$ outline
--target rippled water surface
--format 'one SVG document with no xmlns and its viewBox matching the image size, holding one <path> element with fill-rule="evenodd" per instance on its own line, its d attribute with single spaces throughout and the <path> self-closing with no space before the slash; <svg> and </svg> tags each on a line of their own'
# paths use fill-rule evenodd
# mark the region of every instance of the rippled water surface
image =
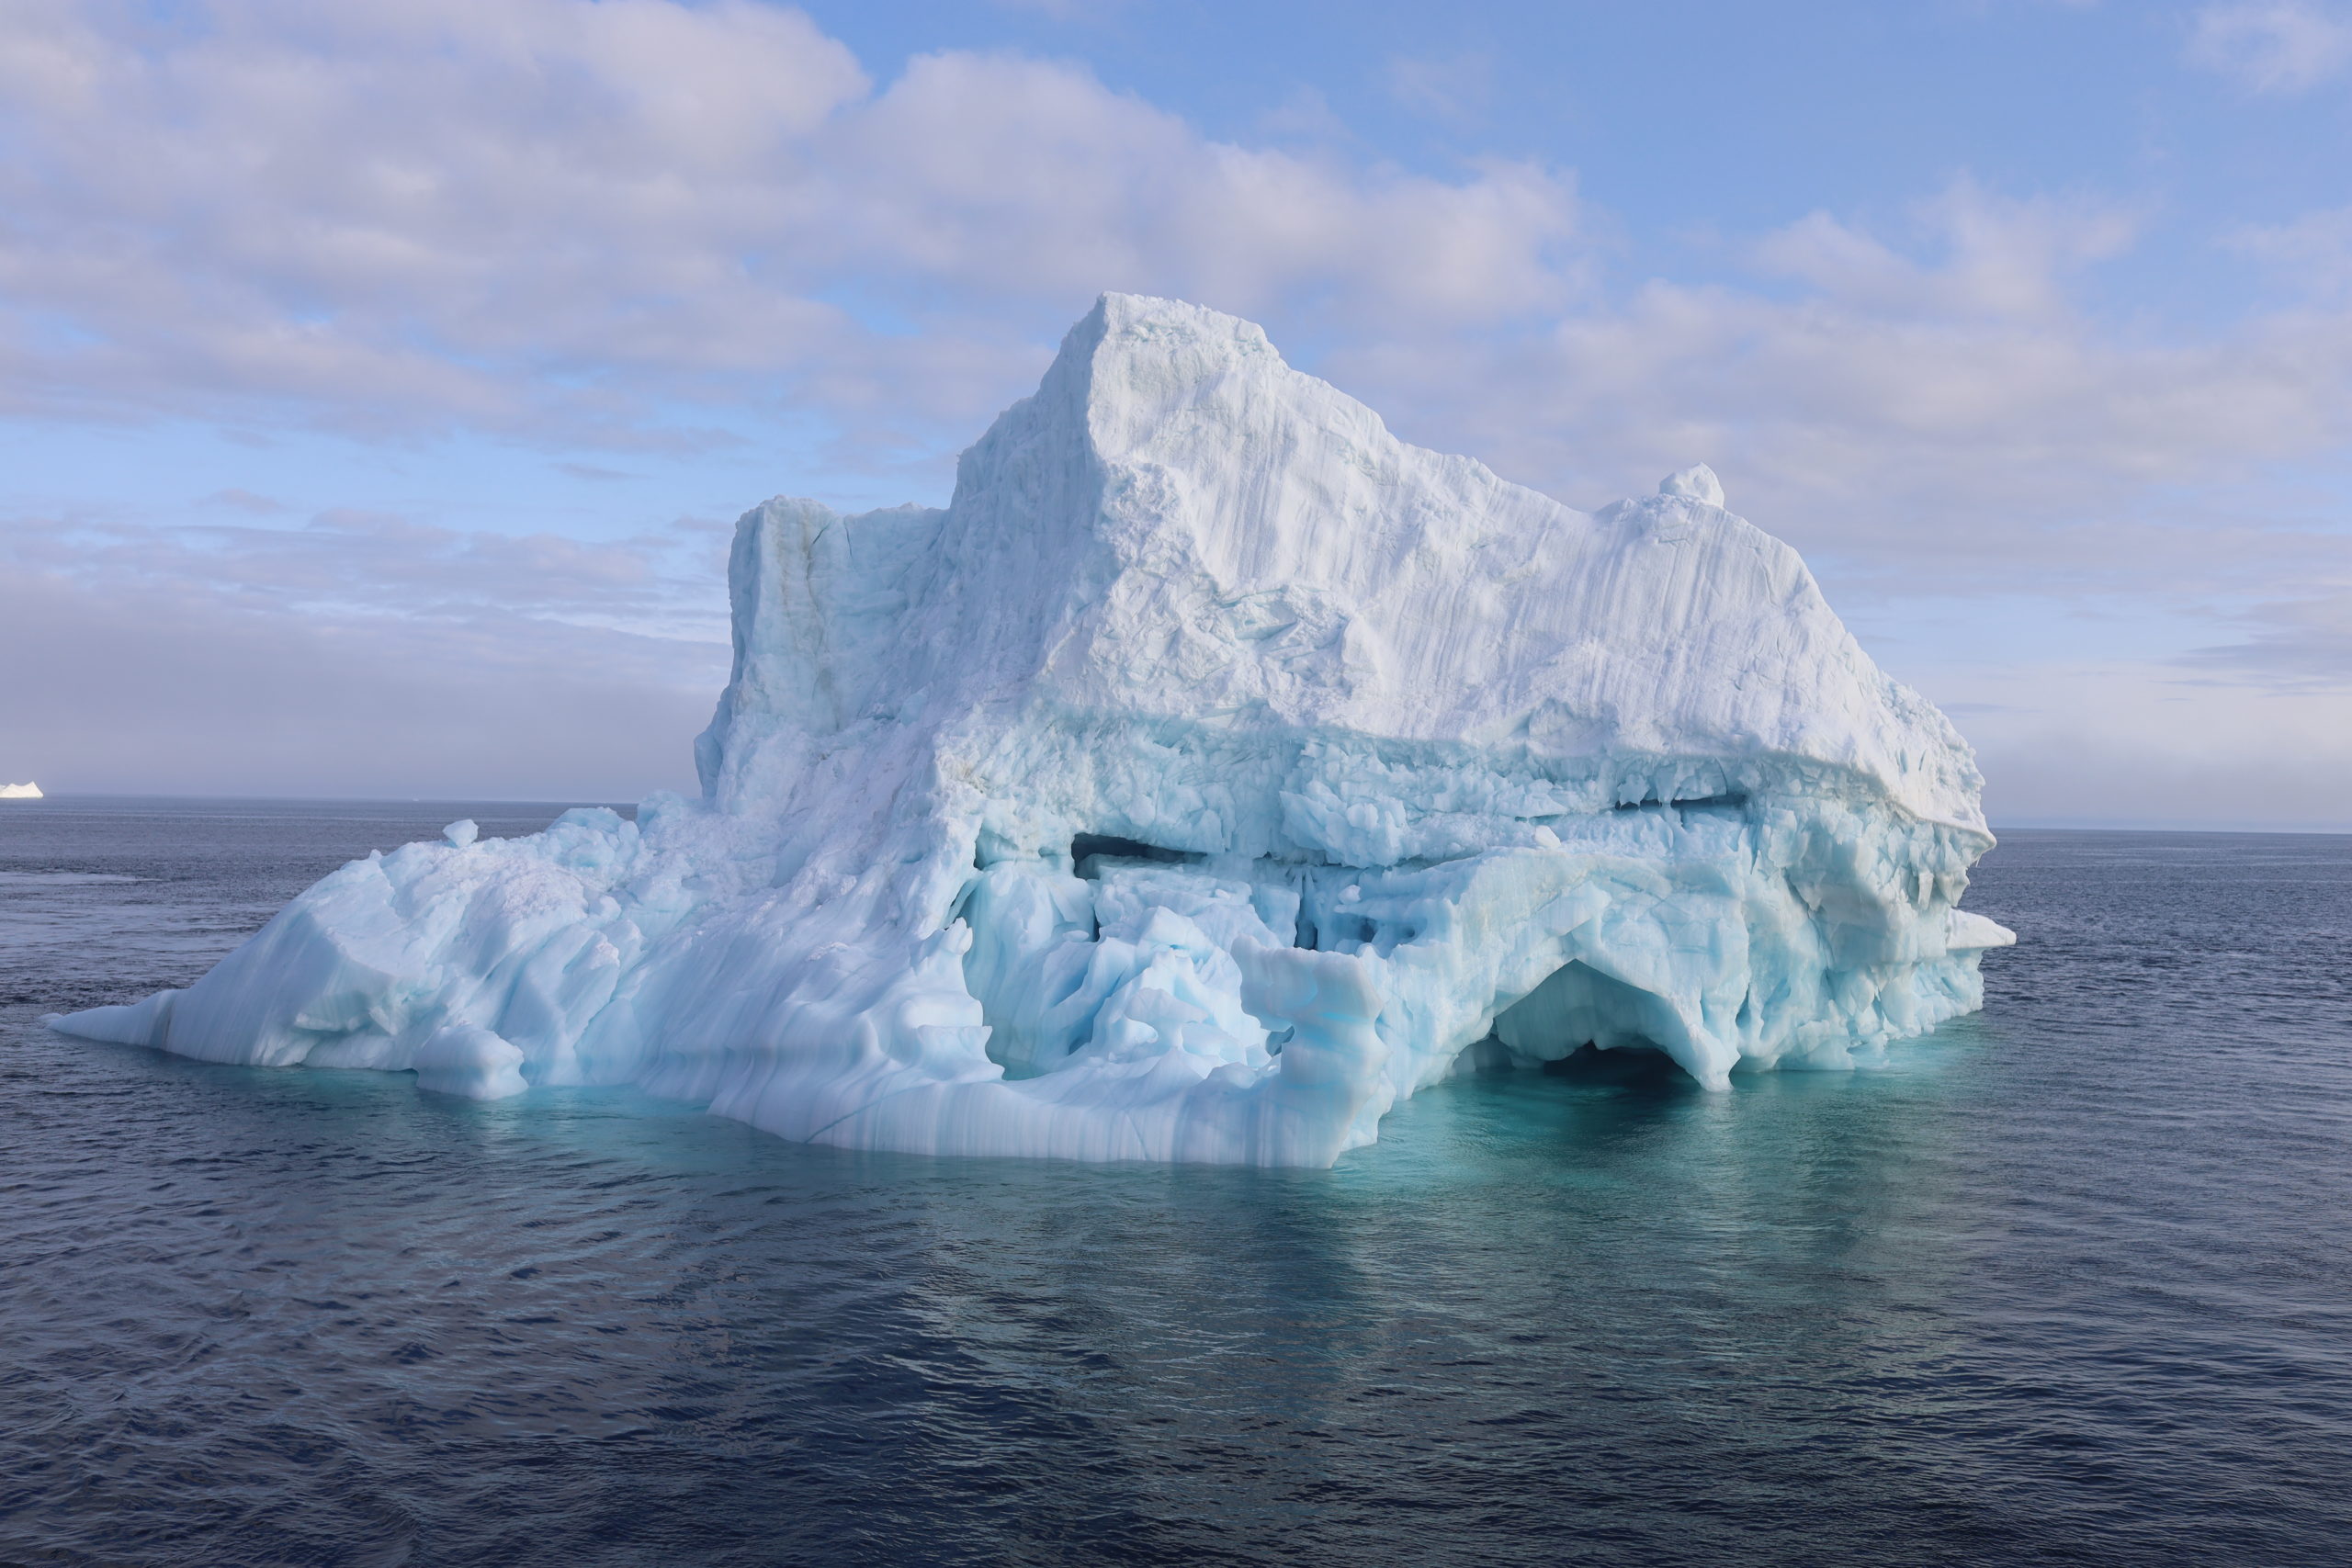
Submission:
<svg viewBox="0 0 2352 1568">
<path fill-rule="evenodd" d="M 1656 1073 L 1464 1079 L 1421 1095 L 1329 1173 L 1107 1168 L 864 1156 L 797 1145 L 617 1091 L 554 1091 L 484 1105 L 418 1094 L 407 1075 L 225 1068 L 49 1035 L 38 1016 L 187 982 L 317 874 L 471 814 L 492 833 L 535 829 L 552 807 L 60 800 L 0 813 L 0 1562 L 51 1564 L 1354 1563 L 2345 1563 L 2352 1546 L 2352 839 L 2274 836 L 2014 833 L 1983 865 L 1970 904 L 2019 930 L 2024 945 L 1989 959 L 1991 1006 L 1867 1073 L 1751 1077 L 1719 1097 Z"/>
</svg>

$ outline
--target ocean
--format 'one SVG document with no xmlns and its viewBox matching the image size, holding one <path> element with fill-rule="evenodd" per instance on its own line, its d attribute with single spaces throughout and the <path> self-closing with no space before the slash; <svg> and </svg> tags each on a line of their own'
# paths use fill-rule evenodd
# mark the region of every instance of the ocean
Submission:
<svg viewBox="0 0 2352 1568">
<path fill-rule="evenodd" d="M 2275 835 L 2016 831 L 1981 865 L 1967 904 L 2018 931 L 2019 946 L 1987 957 L 1988 1007 L 1853 1074 L 1759 1074 L 1713 1096 L 1650 1064 L 1459 1079 L 1420 1095 L 1329 1172 L 1111 1167 L 860 1155 L 797 1145 L 623 1090 L 545 1091 L 487 1105 L 419 1094 L 408 1075 L 221 1067 L 51 1035 L 39 1016 L 187 983 L 323 871 L 472 816 L 489 834 L 533 831 L 557 810 L 507 804 L 55 799 L 0 807 L 0 1562 L 32 1564 L 2339 1564 L 2352 1561 L 2352 838 Z"/>
</svg>

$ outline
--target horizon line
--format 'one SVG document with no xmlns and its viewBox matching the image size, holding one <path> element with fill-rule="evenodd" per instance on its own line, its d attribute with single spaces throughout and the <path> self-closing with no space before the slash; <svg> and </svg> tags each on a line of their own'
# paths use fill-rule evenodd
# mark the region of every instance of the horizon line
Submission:
<svg viewBox="0 0 2352 1568">
<path fill-rule="evenodd" d="M 272 802 L 341 805 L 447 805 L 553 807 L 563 809 L 577 806 L 635 808 L 646 796 L 624 799 L 551 795 L 277 795 L 246 793 L 74 792 L 51 792 L 37 799 L 9 800 L 6 805 L 35 808 L 64 801 Z M 2352 822 L 2314 823 L 2311 822 L 2264 823 L 2193 821 L 2180 818 L 2083 818 L 2043 816 L 1992 822 L 1992 833 L 2066 831 L 2201 833 L 2227 835 L 2274 834 L 2302 836 L 2352 836 Z M 650 791 L 681 795 L 687 799 L 696 798 L 684 791 Z"/>
</svg>

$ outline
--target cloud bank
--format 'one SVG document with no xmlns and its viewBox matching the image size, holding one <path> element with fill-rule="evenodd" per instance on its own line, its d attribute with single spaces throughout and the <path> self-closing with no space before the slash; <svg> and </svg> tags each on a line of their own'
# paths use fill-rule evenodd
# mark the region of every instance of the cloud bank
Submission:
<svg viewBox="0 0 2352 1568">
<path fill-rule="evenodd" d="M 0 669 L 13 672 L 0 704 L 0 750 L 20 760 L 71 759 L 61 785 L 87 792 L 634 799 L 654 785 L 689 785 L 688 748 L 727 673 L 725 612 L 711 592 L 725 548 L 722 530 L 691 524 L 613 544 L 451 532 L 379 515 L 326 513 L 292 530 L 230 525 L 179 528 L 17 519 L 0 533 Z"/>
</svg>

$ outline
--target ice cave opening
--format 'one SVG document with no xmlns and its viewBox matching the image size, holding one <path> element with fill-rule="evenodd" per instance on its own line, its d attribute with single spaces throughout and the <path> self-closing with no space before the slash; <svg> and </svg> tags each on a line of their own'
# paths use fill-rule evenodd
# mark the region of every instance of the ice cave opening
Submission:
<svg viewBox="0 0 2352 1568">
<path fill-rule="evenodd" d="M 1550 1069 L 1587 1053 L 1636 1053 L 1652 1061 L 1671 1066 L 1669 1041 L 1689 1041 L 1671 1007 L 1653 994 L 1627 984 L 1578 959 L 1561 965 L 1532 990 L 1498 1013 L 1482 1063 L 1524 1069 Z"/>
</svg>

